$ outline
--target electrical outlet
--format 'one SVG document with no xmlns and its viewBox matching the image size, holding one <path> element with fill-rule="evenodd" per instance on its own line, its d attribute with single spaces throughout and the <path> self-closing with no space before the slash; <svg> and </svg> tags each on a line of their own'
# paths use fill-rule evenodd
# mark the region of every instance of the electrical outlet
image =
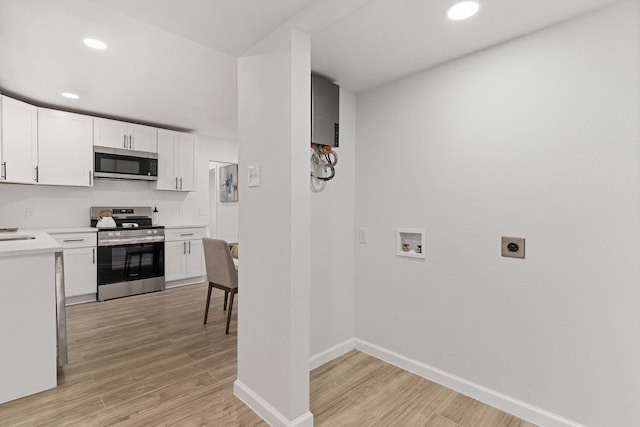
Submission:
<svg viewBox="0 0 640 427">
<path fill-rule="evenodd" d="M 360 228 L 359 231 L 359 242 L 362 243 L 368 243 L 368 229 L 366 228 Z"/>
<path fill-rule="evenodd" d="M 504 235 L 501 239 L 501 253 L 503 257 L 508 257 L 525 259 L 525 239 L 517 237 L 504 237 Z"/>
<path fill-rule="evenodd" d="M 207 216 L 208 214 L 207 209 L 201 208 L 199 210 L 199 215 L 202 216 Z"/>
</svg>

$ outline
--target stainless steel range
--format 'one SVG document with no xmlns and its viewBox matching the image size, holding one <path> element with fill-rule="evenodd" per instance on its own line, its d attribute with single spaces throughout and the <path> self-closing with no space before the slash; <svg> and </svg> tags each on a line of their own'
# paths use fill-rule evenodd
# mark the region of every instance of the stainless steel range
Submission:
<svg viewBox="0 0 640 427">
<path fill-rule="evenodd" d="M 108 222 L 100 221 L 101 217 L 111 216 L 114 220 L 116 226 L 107 228 L 99 227 L 97 235 L 97 256 L 98 268 L 97 276 L 98 290 L 97 294 L 99 301 L 161 290 L 165 290 L 164 265 L 164 227 L 152 224 L 152 209 L 148 207 L 92 207 L 90 211 L 92 228 Z"/>
</svg>

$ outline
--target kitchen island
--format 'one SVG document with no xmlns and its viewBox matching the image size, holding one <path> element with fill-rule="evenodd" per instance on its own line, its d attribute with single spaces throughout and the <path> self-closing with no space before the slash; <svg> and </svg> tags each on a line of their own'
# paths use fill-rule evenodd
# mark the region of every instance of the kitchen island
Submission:
<svg viewBox="0 0 640 427">
<path fill-rule="evenodd" d="M 57 383 L 57 363 L 56 268 L 55 263 L 56 253 L 62 250 L 60 245 L 44 231 L 17 231 L 0 233 L 0 339 L 2 343 L 0 353 L 0 403 L 8 401 L 56 387 Z"/>
</svg>

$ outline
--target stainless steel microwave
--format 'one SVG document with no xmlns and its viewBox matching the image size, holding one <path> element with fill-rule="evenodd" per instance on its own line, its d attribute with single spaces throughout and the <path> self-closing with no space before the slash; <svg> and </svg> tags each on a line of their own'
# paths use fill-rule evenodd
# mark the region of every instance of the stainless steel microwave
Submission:
<svg viewBox="0 0 640 427">
<path fill-rule="evenodd" d="M 94 149 L 94 177 L 108 179 L 138 180 L 157 181 L 158 165 L 158 156 L 154 153 L 143 152 L 131 150 L 127 150 L 96 146 Z"/>
</svg>

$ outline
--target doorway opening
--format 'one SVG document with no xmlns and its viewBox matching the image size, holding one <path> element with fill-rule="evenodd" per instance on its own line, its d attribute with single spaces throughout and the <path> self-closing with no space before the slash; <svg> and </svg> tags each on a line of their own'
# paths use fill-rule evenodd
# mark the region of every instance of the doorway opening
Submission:
<svg viewBox="0 0 640 427">
<path fill-rule="evenodd" d="M 238 210 L 237 177 L 237 164 L 226 162 L 222 162 L 211 160 L 209 163 L 209 220 L 210 236 L 214 238 L 225 240 L 229 243 L 238 243 L 238 225 L 239 221 Z M 235 165 L 235 183 L 229 175 Z"/>
</svg>

